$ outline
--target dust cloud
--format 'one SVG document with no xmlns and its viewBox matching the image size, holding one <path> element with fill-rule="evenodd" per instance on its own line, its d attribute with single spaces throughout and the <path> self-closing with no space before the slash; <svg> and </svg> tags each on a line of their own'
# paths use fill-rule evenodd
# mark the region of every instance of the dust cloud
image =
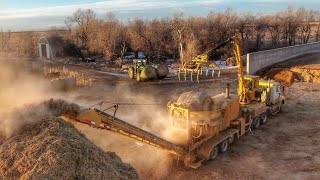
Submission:
<svg viewBox="0 0 320 180">
<path fill-rule="evenodd" d="M 171 124 L 169 115 L 166 109 L 167 102 L 162 102 L 162 97 L 153 97 L 145 93 L 143 89 L 143 83 L 141 83 L 141 90 L 137 90 L 133 87 L 125 83 L 118 83 L 114 88 L 105 90 L 108 92 L 99 92 L 105 96 L 102 99 L 107 102 L 102 107 L 98 106 L 96 107 L 99 108 L 106 109 L 116 103 L 120 103 L 119 108 L 116 113 L 116 117 L 117 117 L 140 128 L 165 139 L 170 139 L 171 131 Z M 90 128 L 86 125 L 82 125 L 78 123 L 74 125 L 83 132 L 91 140 L 96 144 L 104 149 L 116 152 L 124 161 L 133 165 L 144 179 L 156 179 L 163 177 L 169 173 L 171 168 L 177 163 L 176 159 L 166 151 L 142 143 L 111 132 Z M 107 111 L 110 115 L 114 113 L 114 108 Z M 91 104 L 99 103 L 98 102 L 93 103 Z"/>
<path fill-rule="evenodd" d="M 37 119 L 42 119 L 37 117 L 42 117 L 48 115 L 48 111 L 44 105 L 40 105 L 40 102 L 51 98 L 55 96 L 54 93 L 50 92 L 50 82 L 41 77 L 36 71 L 36 67 L 30 67 L 31 65 L 21 61 L 1 61 L 0 64 L 0 117 L 2 120 L 0 123 L 0 135 L 7 137 L 12 136 L 16 132 L 26 123 L 31 123 L 31 121 L 35 121 Z"/>
<path fill-rule="evenodd" d="M 99 97 L 100 100 L 104 100 L 108 102 L 125 103 L 125 105 L 120 105 L 118 110 L 116 116 L 138 127 L 155 134 L 165 139 L 169 139 L 170 129 L 170 120 L 165 107 L 167 102 L 161 102 L 161 97 L 151 97 L 146 95 L 143 90 L 143 84 L 139 93 L 126 83 L 120 83 L 116 85 L 110 90 L 106 87 L 108 90 L 91 93 L 88 98 L 79 91 L 73 91 L 65 94 L 54 91 L 52 85 L 48 79 L 44 79 L 38 67 L 30 67 L 21 62 L 0 62 L 0 117 L 2 120 L 0 123 L 0 136 L 9 137 L 23 130 L 23 126 L 42 119 L 47 116 L 57 115 L 56 111 L 53 111 L 47 100 L 52 98 L 57 99 L 63 99 L 69 102 L 75 102 L 82 105 L 95 104 L 90 97 Z M 118 154 L 122 158 L 124 162 L 132 164 L 134 168 L 138 170 L 141 176 L 147 178 L 158 179 L 168 174 L 173 164 L 177 162 L 171 155 L 164 151 L 125 137 L 103 130 L 93 129 L 86 125 L 78 123 L 74 123 L 75 127 L 83 133 L 94 143 L 105 151 L 112 151 Z M 106 103 L 103 108 L 113 105 L 112 103 Z M 108 112 L 113 115 L 113 109 Z M 33 70 L 38 68 L 38 72 Z"/>
<path fill-rule="evenodd" d="M 56 90 L 48 79 L 44 79 L 41 73 L 37 67 L 33 68 L 22 62 L 0 62 L 0 133 L 0 162 L 1 166 L 0 171 L 1 177 L 8 179 L 37 179 L 45 177 L 71 179 L 91 179 L 94 177 L 98 177 L 102 179 L 138 179 L 138 175 L 134 169 L 128 164 L 123 163 L 119 157 L 111 152 L 103 151 L 89 141 L 71 125 L 58 117 L 67 113 L 77 114 L 81 108 L 77 104 L 69 103 L 64 100 L 60 100 L 60 98 L 70 100 L 67 93 L 56 92 Z M 63 171 L 67 167 L 71 171 Z M 100 167 L 98 171 L 96 167 Z"/>
</svg>

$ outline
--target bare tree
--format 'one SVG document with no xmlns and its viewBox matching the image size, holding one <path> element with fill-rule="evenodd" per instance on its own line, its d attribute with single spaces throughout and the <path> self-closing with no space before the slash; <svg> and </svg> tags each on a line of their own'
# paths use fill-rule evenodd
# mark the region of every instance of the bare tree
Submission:
<svg viewBox="0 0 320 180">
<path fill-rule="evenodd" d="M 136 19 L 134 20 L 129 22 L 129 30 L 131 42 L 131 48 L 137 52 L 140 50 L 143 50 L 146 55 L 148 56 L 153 54 L 154 50 L 154 45 L 152 42 L 152 38 L 153 38 L 148 31 L 148 23 L 140 19 Z"/>
<path fill-rule="evenodd" d="M 279 45 L 282 35 L 283 29 L 284 27 L 282 22 L 280 18 L 280 14 L 276 14 L 275 16 L 267 16 L 268 24 L 268 30 L 271 37 L 272 44 L 273 48 L 275 48 L 279 47 Z"/>
<path fill-rule="evenodd" d="M 244 14 L 240 15 L 236 21 L 235 26 L 234 26 L 236 31 L 240 34 L 242 44 L 243 52 L 248 49 L 248 44 L 249 40 L 253 38 L 254 33 L 255 23 L 254 25 L 256 19 L 255 18 L 251 13 L 246 13 L 248 14 Z"/>
<path fill-rule="evenodd" d="M 3 52 L 8 45 L 8 43 L 11 37 L 11 31 L 9 30 L 6 32 L 4 32 L 1 28 L 0 35 L 0 47 Z"/>
<path fill-rule="evenodd" d="M 267 30 L 268 30 L 268 24 L 266 18 L 264 16 L 258 17 L 260 18 L 255 19 L 254 24 L 254 31 L 253 31 L 255 43 L 256 44 L 254 50 L 255 48 L 255 52 L 256 51 L 260 50 L 262 46 L 263 40 L 265 38 Z"/>
<path fill-rule="evenodd" d="M 75 12 L 74 12 L 72 17 L 68 17 L 65 21 L 65 25 L 66 24 L 69 31 L 72 29 L 72 30 L 69 35 L 69 39 L 70 39 L 77 44 L 81 46 L 83 46 L 87 48 L 89 34 L 94 30 L 94 26 L 96 23 L 97 19 L 95 14 L 93 10 L 89 9 L 84 10 L 80 9 L 79 9 Z"/>
<path fill-rule="evenodd" d="M 125 24 L 115 17 L 112 13 L 108 13 L 106 18 L 102 19 L 98 19 L 92 10 L 77 10 L 73 15 L 65 20 L 67 31 L 65 31 L 64 36 L 82 48 L 88 50 L 89 54 L 93 55 L 98 54 L 104 56 L 106 60 L 111 60 L 120 59 L 119 65 L 123 64 L 123 59 L 127 49 L 131 49 L 136 52 L 143 51 L 148 58 L 160 60 L 164 57 L 175 57 L 179 54 L 181 63 L 192 59 L 193 56 L 206 52 L 215 46 L 228 38 L 237 34 L 241 37 L 242 49 L 243 52 L 257 51 L 270 48 L 266 42 L 270 42 L 273 48 L 281 47 L 285 45 L 295 45 L 298 39 L 302 43 L 308 43 L 311 39 L 320 40 L 320 25 L 316 28 L 313 21 L 320 21 L 319 11 L 308 10 L 301 8 L 296 11 L 290 6 L 285 10 L 274 14 L 262 15 L 249 13 L 237 14 L 230 8 L 223 12 L 211 12 L 205 17 L 195 16 L 185 17 L 181 14 L 166 18 L 148 20 L 136 19 L 132 20 Z"/>
<path fill-rule="evenodd" d="M 301 23 L 301 21 L 297 14 L 294 10 L 292 6 L 289 5 L 286 11 L 280 13 L 281 17 L 281 19 L 283 22 L 283 37 L 290 46 L 295 45 L 296 41 L 296 36 L 298 28 Z"/>
<path fill-rule="evenodd" d="M 301 23 L 298 28 L 298 35 L 300 42 L 301 43 L 303 44 L 308 43 L 309 40 L 311 35 L 312 26 L 312 22 L 316 21 L 315 20 L 316 12 L 312 10 L 307 10 L 304 8 L 300 8 L 297 13 L 297 16 L 301 18 Z"/>
<path fill-rule="evenodd" d="M 130 38 L 128 30 L 128 28 L 122 24 L 119 26 L 119 30 L 118 43 L 119 48 L 117 48 L 118 52 L 116 53 L 120 55 L 120 64 L 118 65 L 122 66 L 123 64 L 124 56 L 127 51 L 128 47 L 130 44 Z"/>
<path fill-rule="evenodd" d="M 102 54 L 105 58 L 107 60 L 113 61 L 118 58 L 120 59 L 120 67 L 123 63 L 123 58 L 128 46 L 130 41 L 128 32 L 127 27 L 122 24 L 112 13 L 107 13 L 106 19 L 102 20 L 96 20 L 93 26 L 92 24 L 93 29 L 88 36 L 88 50 L 93 53 Z"/>
<path fill-rule="evenodd" d="M 36 55 L 37 49 L 37 43 L 38 35 L 37 35 L 33 32 L 21 32 L 20 34 L 19 32 L 18 38 L 20 41 L 17 45 L 16 43 L 17 49 L 17 55 L 25 57 L 32 57 Z"/>
<path fill-rule="evenodd" d="M 184 47 L 184 40 L 185 34 L 187 27 L 186 27 L 184 19 L 182 18 L 183 16 L 183 14 L 176 14 L 172 21 L 171 22 L 171 26 L 172 26 L 174 31 L 173 34 L 173 38 L 177 40 L 176 41 L 178 45 L 179 52 L 180 58 L 180 62 L 183 63 L 184 63 L 184 53 L 183 55 Z"/>
</svg>

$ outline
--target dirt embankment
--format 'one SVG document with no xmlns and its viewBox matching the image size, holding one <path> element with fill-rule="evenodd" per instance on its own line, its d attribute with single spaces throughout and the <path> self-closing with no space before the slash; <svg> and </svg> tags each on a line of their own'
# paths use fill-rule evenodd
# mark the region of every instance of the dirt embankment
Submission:
<svg viewBox="0 0 320 180">
<path fill-rule="evenodd" d="M 274 79 L 285 84 L 286 85 L 290 85 L 297 81 L 300 82 L 305 82 L 320 83 L 320 53 L 315 53 L 313 54 L 305 55 L 294 58 L 274 65 L 273 66 L 263 70 L 261 72 L 257 73 L 262 77 Z"/>
<path fill-rule="evenodd" d="M 263 77 L 266 79 L 275 79 L 276 81 L 284 83 L 284 84 L 289 86 L 295 82 L 299 81 L 302 82 L 307 82 L 320 83 L 320 65 L 319 68 L 318 68 L 307 66 L 299 66 L 288 69 L 289 68 L 273 68 L 268 71 Z"/>
<path fill-rule="evenodd" d="M 309 82 L 320 83 L 320 65 L 304 65 L 306 66 L 296 67 L 291 68 L 291 71 L 295 73 L 297 73 L 299 78 L 306 82 Z"/>
<path fill-rule="evenodd" d="M 70 104 L 60 100 L 51 100 L 35 106 L 27 106 L 28 110 L 22 109 L 16 109 L 13 113 L 14 115 L 6 115 L 6 121 L 11 121 L 12 125 L 19 124 L 19 128 L 12 132 L 9 136 L 1 129 L 0 148 L 0 179 L 93 179 L 139 179 L 138 174 L 129 164 L 123 163 L 119 157 L 115 153 L 109 152 L 105 152 L 90 141 L 72 125 L 60 118 L 54 117 L 70 111 L 72 113 L 79 110 L 78 106 L 74 104 Z M 13 126 L 7 126 L 6 128 L 15 127 Z"/>
</svg>

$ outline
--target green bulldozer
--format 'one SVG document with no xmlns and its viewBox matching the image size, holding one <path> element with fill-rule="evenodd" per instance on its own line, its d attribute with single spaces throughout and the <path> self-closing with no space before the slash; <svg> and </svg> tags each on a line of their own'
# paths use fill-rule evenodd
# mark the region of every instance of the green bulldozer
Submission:
<svg viewBox="0 0 320 180">
<path fill-rule="evenodd" d="M 147 60 L 145 59 L 134 59 L 133 61 L 133 65 L 129 67 L 129 69 L 128 73 L 130 78 L 132 79 L 136 79 L 137 82 L 152 80 L 157 80 L 164 79 L 169 73 L 168 67 L 165 65 L 157 65 L 151 66 L 153 65 L 147 65 Z"/>
</svg>

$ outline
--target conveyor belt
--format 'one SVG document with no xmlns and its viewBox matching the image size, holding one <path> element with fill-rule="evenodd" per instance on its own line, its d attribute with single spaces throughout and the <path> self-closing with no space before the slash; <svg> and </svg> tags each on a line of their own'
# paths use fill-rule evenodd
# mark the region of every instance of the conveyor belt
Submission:
<svg viewBox="0 0 320 180">
<path fill-rule="evenodd" d="M 106 113 L 98 109 L 94 109 L 102 118 L 101 117 L 101 122 L 104 126 L 106 129 L 120 133 L 123 135 L 136 139 L 145 143 L 159 148 L 164 149 L 174 154 L 182 156 L 186 153 L 186 151 L 183 146 L 172 143 L 157 136 L 139 128 L 120 119 Z"/>
</svg>

